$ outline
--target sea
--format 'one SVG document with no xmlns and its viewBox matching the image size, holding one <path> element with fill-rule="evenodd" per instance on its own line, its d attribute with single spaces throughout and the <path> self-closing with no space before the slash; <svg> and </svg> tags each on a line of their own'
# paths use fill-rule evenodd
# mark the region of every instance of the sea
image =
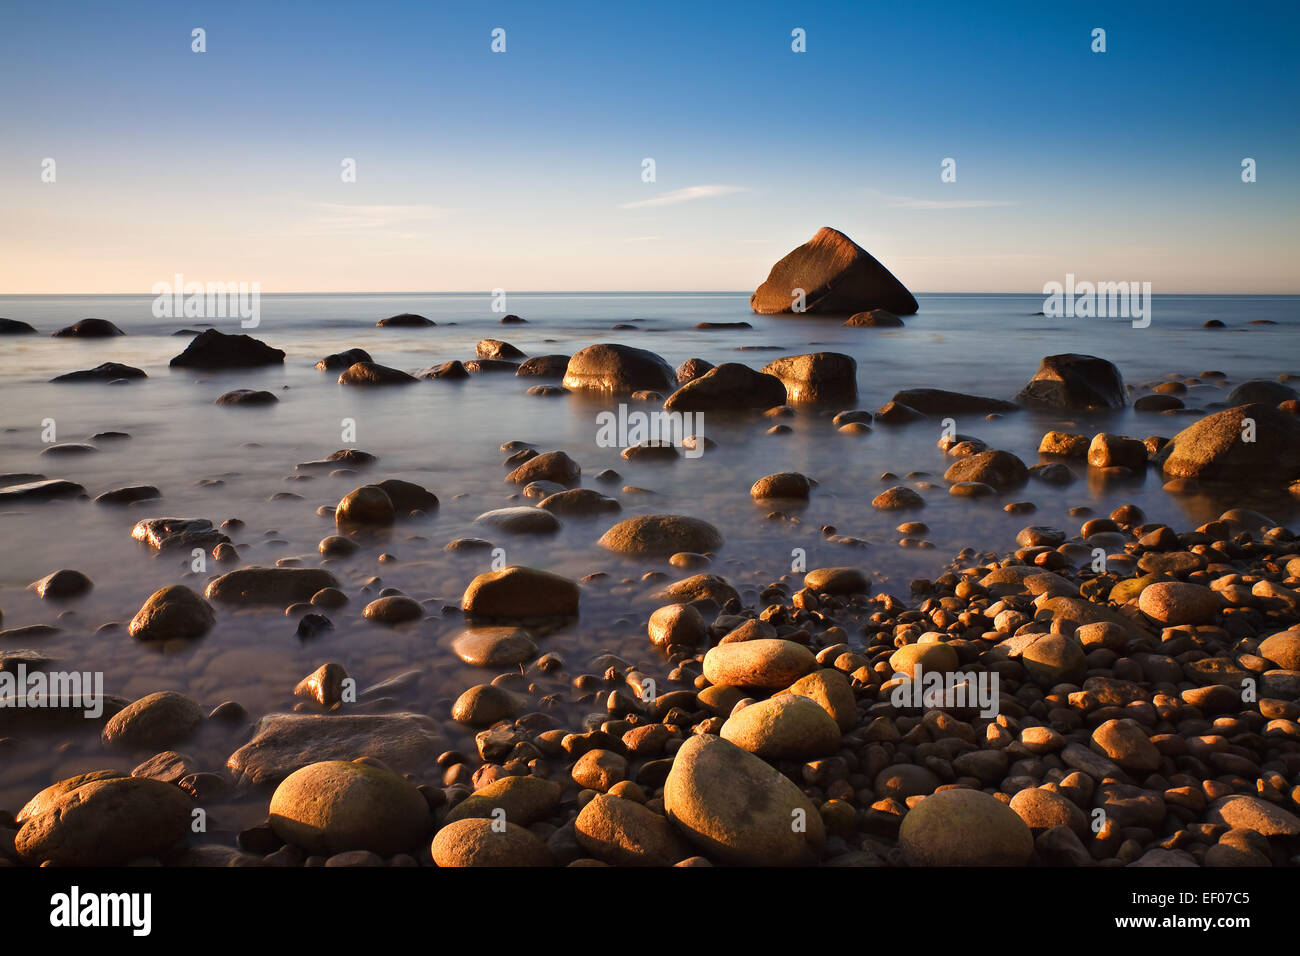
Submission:
<svg viewBox="0 0 1300 956">
<path fill-rule="evenodd" d="M 803 568 L 851 564 L 870 574 L 875 590 L 908 599 L 910 580 L 941 575 L 961 550 L 1008 552 L 1027 523 L 1078 533 L 1080 507 L 1100 516 L 1127 502 L 1181 531 L 1211 520 L 1229 507 L 1251 507 L 1293 527 L 1299 504 L 1282 490 L 1248 484 L 1207 494 L 1172 496 L 1155 470 L 1128 481 L 1107 481 L 1074 462 L 1074 484 L 1038 484 L 979 500 L 947 495 L 939 420 L 844 435 L 830 421 L 838 410 L 879 408 L 899 389 L 926 386 L 1012 399 L 1049 353 L 1080 352 L 1112 360 L 1136 397 L 1170 378 L 1187 383 L 1184 414 L 1119 411 L 1085 418 L 1027 411 L 956 418 L 955 429 L 1035 464 L 1040 438 L 1050 428 L 1170 436 L 1224 403 L 1231 388 L 1246 380 L 1300 375 L 1300 296 L 1155 296 L 1146 328 L 1124 319 L 1045 317 L 1040 295 L 917 294 L 920 310 L 898 329 L 845 327 L 840 317 L 754 315 L 744 292 L 682 293 L 511 293 L 504 306 L 526 324 L 502 325 L 491 294 L 262 294 L 257 328 L 241 328 L 238 319 L 157 318 L 152 296 L 0 296 L 0 316 L 28 322 L 42 334 L 0 337 L 0 474 L 40 474 L 83 484 L 87 498 L 0 506 L 0 629 L 50 623 L 60 630 L 27 643 L 0 638 L 0 653 L 27 647 L 51 658 L 50 668 L 103 673 L 106 692 L 132 699 L 160 690 L 182 690 L 208 708 L 238 700 L 253 718 L 294 708 L 294 684 L 327 660 L 342 663 L 362 691 L 362 708 L 416 710 L 442 723 L 451 747 L 473 752 L 473 732 L 450 721 L 450 705 L 463 689 L 494 676 L 461 663 L 449 648 L 463 624 L 458 607 L 467 584 L 495 560 L 492 552 L 450 553 L 447 541 L 484 536 L 504 550 L 495 559 L 586 579 L 580 617 L 539 640 L 567 663 L 545 690 L 572 719 L 604 720 L 596 701 L 571 686 L 603 651 L 661 674 L 668 669 L 644 630 L 664 584 L 687 574 L 662 562 L 618 558 L 595 543 L 621 517 L 665 511 L 712 521 L 726 539 L 709 570 L 730 580 L 750 604 L 768 583 L 797 580 Z M 793 417 L 705 415 L 699 430 L 716 444 L 700 456 L 667 463 L 631 462 L 597 440 L 601 411 L 659 407 L 625 398 L 526 395 L 539 380 L 495 372 L 399 387 L 349 388 L 313 366 L 325 355 L 359 346 L 379 363 L 411 372 L 448 360 L 470 360 L 483 338 L 503 339 L 529 355 L 569 353 L 598 342 L 621 343 L 656 352 L 674 367 L 691 357 L 761 366 L 780 356 L 816 351 L 845 352 L 857 361 L 858 401 L 830 409 L 797 408 Z M 220 612 L 216 626 L 201 640 L 158 646 L 133 641 L 124 627 L 153 590 L 180 582 L 200 590 L 222 567 L 191 568 L 189 555 L 156 555 L 130 537 L 135 522 L 150 517 L 241 519 L 233 537 L 244 565 L 321 564 L 316 544 L 336 529 L 318 510 L 359 485 L 388 476 L 418 482 L 440 497 L 437 512 L 370 539 L 356 555 L 329 563 L 352 601 L 331 615 L 334 629 L 304 641 L 282 608 Z M 568 452 L 582 466 L 582 482 L 620 500 L 622 514 L 565 518 L 557 534 L 505 536 L 474 521 L 490 509 L 535 503 L 506 481 L 504 442 Z M 17 810 L 37 789 L 75 773 L 108 767 L 130 770 L 142 757 L 106 750 L 90 722 L 40 738 L 0 736 L 0 809 Z M 168 367 L 203 325 L 252 335 L 286 352 L 283 366 L 215 372 Z M 748 495 L 755 479 L 780 471 L 800 471 L 818 482 L 806 506 L 774 510 Z M 426 619 L 392 629 L 363 619 L 362 607 L 387 586 L 426 602 Z M 250 730 L 213 725 L 182 748 L 205 770 L 219 771 Z M 89 595 L 61 603 L 41 600 L 28 585 L 61 567 L 83 571 L 95 584 Z M 217 842 L 261 818 L 266 801 L 235 794 L 213 807 Z M 125 384 L 50 384 L 54 376 L 110 361 L 142 368 L 148 376 Z M 378 465 L 349 475 L 294 469 L 348 446 L 378 455 Z M 875 511 L 871 499 L 896 483 L 920 489 L 926 506 L 912 513 Z M 127 334 L 109 339 L 53 338 L 50 333 L 87 316 L 111 320 Z M 163 497 L 123 509 L 92 503 L 106 489 L 155 484 Z M 279 402 L 259 407 L 218 407 L 216 397 L 237 387 L 273 391 Z M 50 441 L 83 443 L 108 430 L 130 438 L 92 442 L 99 451 L 74 457 L 41 455 Z M 436 322 L 428 328 L 378 328 L 377 320 L 410 311 Z M 900 547 L 901 521 L 924 521 L 926 547 Z M 1010 501 L 1033 501 L 1034 514 L 1008 514 Z M 604 468 L 622 476 L 611 485 L 592 480 Z M 699 323 L 739 323 L 751 328 L 697 329 Z"/>
</svg>

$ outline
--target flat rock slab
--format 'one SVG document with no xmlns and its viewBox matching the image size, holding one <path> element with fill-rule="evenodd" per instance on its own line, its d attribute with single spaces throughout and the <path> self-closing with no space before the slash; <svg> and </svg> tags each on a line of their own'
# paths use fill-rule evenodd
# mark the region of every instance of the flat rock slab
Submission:
<svg viewBox="0 0 1300 956">
<path fill-rule="evenodd" d="M 0 503 L 23 500 L 32 501 L 40 501 L 73 496 L 83 494 L 85 490 L 82 485 L 62 479 L 48 479 L 0 487 Z"/>
<path fill-rule="evenodd" d="M 467 629 L 454 639 L 452 646 L 454 651 L 461 660 L 473 666 L 490 667 L 500 667 L 523 663 L 537 656 L 538 650 L 528 631 L 522 628 L 501 626 Z"/>
<path fill-rule="evenodd" d="M 148 485 L 136 485 L 121 487 L 107 491 L 95 497 L 94 502 L 102 504 L 120 504 L 125 505 L 140 501 L 161 498 L 161 492 L 156 486 Z"/>
<path fill-rule="evenodd" d="M 995 398 L 967 394 L 934 388 L 914 388 L 900 391 L 894 394 L 892 401 L 915 409 L 927 415 L 976 414 L 1017 410 L 1019 406 L 1013 402 Z"/>
<path fill-rule="evenodd" d="M 70 372 L 55 377 L 49 381 L 55 383 L 98 381 L 112 381 L 120 379 L 141 378 L 147 377 L 145 372 L 138 368 L 114 362 L 106 362 L 92 369 Z"/>
<path fill-rule="evenodd" d="M 497 509 L 483 513 L 475 519 L 475 523 L 510 533 L 527 534 L 546 534 L 558 532 L 562 524 L 550 511 L 532 507 L 520 506 Z"/>
<path fill-rule="evenodd" d="M 404 712 L 395 714 L 325 716 L 290 714 L 272 714 L 262 718 L 255 726 L 253 738 L 229 757 L 226 765 L 242 784 L 275 784 L 300 768 L 316 762 L 331 760 L 354 760 L 363 756 L 375 757 L 399 774 L 420 772 L 429 766 L 448 745 L 436 722 L 424 715 Z"/>
<path fill-rule="evenodd" d="M 280 604 L 285 605 L 298 601 L 308 601 L 316 592 L 326 588 L 339 588 L 340 584 L 333 574 L 322 569 L 278 567 L 249 567 L 232 571 L 213 580 L 206 588 L 205 595 L 210 600 L 239 605 Z"/>
</svg>

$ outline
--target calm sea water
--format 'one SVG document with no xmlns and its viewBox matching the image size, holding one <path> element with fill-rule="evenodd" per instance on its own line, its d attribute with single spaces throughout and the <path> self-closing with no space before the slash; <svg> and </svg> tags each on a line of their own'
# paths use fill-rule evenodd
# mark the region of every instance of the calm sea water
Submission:
<svg viewBox="0 0 1300 956">
<path fill-rule="evenodd" d="M 1300 372 L 1300 297 L 1155 297 L 1152 326 L 1135 330 L 1126 320 L 1037 318 L 1041 295 L 918 295 L 921 311 L 898 330 L 844 328 L 838 319 L 755 316 L 745 294 L 512 294 L 507 305 L 529 324 L 502 327 L 487 295 L 263 295 L 257 337 L 287 352 L 283 367 L 215 373 L 168 368 L 189 339 L 171 334 L 202 320 L 154 319 L 151 296 L 0 296 L 0 316 L 28 321 L 44 335 L 0 338 L 0 473 L 32 472 L 79 481 L 91 496 L 127 484 L 156 484 L 164 498 L 124 510 L 73 500 L 0 509 L 0 604 L 5 628 L 48 622 L 63 629 L 38 643 L 60 668 L 105 671 L 107 691 L 133 698 L 162 689 L 185 690 L 207 707 L 235 698 L 254 715 L 290 708 L 295 682 L 328 659 L 342 662 L 362 688 L 405 673 L 393 705 L 426 712 L 445 723 L 450 744 L 472 748 L 472 737 L 449 722 L 448 706 L 461 690 L 492 675 L 460 665 L 448 649 L 459 615 L 437 613 L 443 602 L 456 606 L 467 583 L 489 564 L 487 554 L 449 556 L 446 541 L 470 534 L 505 546 L 509 563 L 542 566 L 576 578 L 601 569 L 612 577 L 584 593 L 581 621 L 544 639 L 570 663 L 553 687 L 576 718 L 590 709 L 567 685 L 597 650 L 608 649 L 661 673 L 643 629 L 660 583 L 640 580 L 646 571 L 673 572 L 665 564 L 621 561 L 594 546 L 616 517 L 566 518 L 560 534 L 545 539 L 488 534 L 472 520 L 487 509 L 522 503 L 504 479 L 502 442 L 515 439 L 570 452 L 589 477 L 607 467 L 654 495 L 615 494 L 628 514 L 668 510 L 711 519 L 727 539 L 714 567 L 749 595 L 789 571 L 792 548 L 806 548 L 810 565 L 855 564 L 874 574 L 879 588 L 906 597 L 909 578 L 935 575 L 960 547 L 1009 550 L 1025 523 L 1078 529 L 1067 509 L 1086 505 L 1102 515 L 1126 501 L 1181 529 L 1215 517 L 1229 505 L 1256 507 L 1283 521 L 1295 519 L 1295 503 L 1245 487 L 1231 500 L 1169 497 L 1154 472 L 1135 482 L 1105 486 L 1085 474 L 1065 489 L 1035 484 L 992 500 L 953 499 L 945 491 L 937 422 L 877 429 L 865 437 L 838 434 L 825 413 L 801 412 L 788 435 L 765 435 L 769 419 L 706 420 L 703 431 L 719 445 L 701 458 L 668 465 L 632 464 L 596 444 L 596 412 L 610 404 L 572 396 L 541 398 L 523 394 L 536 380 L 496 374 L 396 388 L 348 389 L 312 367 L 325 354 L 361 346 L 380 363 L 412 371 L 450 359 L 470 359 L 481 337 L 503 338 L 528 354 L 569 353 L 594 342 L 618 342 L 654 350 L 675 366 L 690 356 L 761 366 L 778 355 L 817 350 L 843 351 L 858 360 L 859 408 L 876 409 L 900 388 L 929 385 L 1009 399 L 1032 376 L 1042 355 L 1076 350 L 1109 358 L 1138 391 L 1168 377 L 1223 371 L 1228 383 L 1193 384 L 1184 400 L 1193 408 L 1210 408 L 1240 381 Z M 105 622 L 127 622 L 150 592 L 170 583 L 204 584 L 179 557 L 156 557 L 129 537 L 132 524 L 144 517 L 241 518 L 246 527 L 234 537 L 247 565 L 296 556 L 315 565 L 317 543 L 334 525 L 314 512 L 359 484 L 385 477 L 402 477 L 435 490 L 443 503 L 434 517 L 406 524 L 332 568 L 353 598 L 324 637 L 301 643 L 281 610 L 224 612 L 207 638 L 180 647 L 145 647 Z M 93 728 L 52 739 L 12 741 L 0 777 L 0 807 L 16 809 L 42 784 L 80 770 L 137 762 L 102 750 Z M 1076 424 L 1049 414 L 1020 412 L 995 421 L 958 420 L 958 429 L 1034 462 L 1043 431 Z M 747 495 L 753 480 L 782 469 L 803 471 L 821 483 L 797 521 L 773 521 Z M 429 604 L 432 619 L 391 630 L 362 620 L 366 584 L 374 576 Z M 357 446 L 381 457 L 364 477 L 303 476 L 293 465 L 341 449 L 342 420 L 357 421 Z M 871 510 L 885 471 L 931 473 L 924 512 L 903 515 Z M 1082 430 L 1171 435 L 1196 418 L 1126 411 L 1077 423 Z M 59 567 L 81 569 L 96 583 L 91 595 L 59 606 L 39 600 L 27 585 Z M 107 361 L 142 367 L 149 377 L 126 386 L 47 384 L 50 377 Z M 53 418 L 59 441 L 81 441 L 108 429 L 132 436 L 75 459 L 42 457 L 42 422 Z M 209 727 L 185 750 L 215 770 L 242 741 L 242 734 Z M 53 339 L 48 333 L 90 315 L 111 320 L 129 334 L 109 340 Z M 235 387 L 274 390 L 280 404 L 250 409 L 217 407 L 216 396 Z M 264 801 L 240 798 L 217 815 L 216 829 L 234 828 L 266 811 Z M 933 550 L 901 549 L 895 526 L 912 518 L 928 523 Z M 415 330 L 375 328 L 375 320 L 407 310 L 429 316 L 438 326 Z M 871 543 L 865 550 L 828 543 L 818 530 L 825 524 Z M 752 323 L 751 331 L 695 331 L 703 321 Z M 1012 499 L 1037 503 L 1033 517 L 1006 515 L 1001 506 Z M 1217 332 L 1200 327 L 1211 318 L 1230 326 Z M 216 320 L 222 331 L 241 332 L 236 321 Z"/>
</svg>

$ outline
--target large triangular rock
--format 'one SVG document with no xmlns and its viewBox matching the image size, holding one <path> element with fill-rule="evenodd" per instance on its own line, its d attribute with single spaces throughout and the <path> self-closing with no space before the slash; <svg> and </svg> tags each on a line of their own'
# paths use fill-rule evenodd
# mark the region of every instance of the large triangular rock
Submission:
<svg viewBox="0 0 1300 956">
<path fill-rule="evenodd" d="M 824 314 L 852 314 L 879 308 L 901 315 L 917 313 L 918 305 L 913 296 L 886 267 L 842 233 L 830 227 L 822 227 L 812 239 L 794 250 L 774 265 L 767 279 L 751 297 L 751 307 L 757 314 L 793 313 L 798 288 L 804 291 L 804 312 Z"/>
</svg>

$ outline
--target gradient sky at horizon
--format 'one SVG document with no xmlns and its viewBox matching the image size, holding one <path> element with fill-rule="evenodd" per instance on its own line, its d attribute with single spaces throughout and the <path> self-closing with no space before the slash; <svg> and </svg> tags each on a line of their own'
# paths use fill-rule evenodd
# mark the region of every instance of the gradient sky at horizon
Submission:
<svg viewBox="0 0 1300 956">
<path fill-rule="evenodd" d="M 371 3 L 235 3 L 9 4 L 0 9 L 0 293 L 141 293 L 181 272 L 189 281 L 259 281 L 263 292 L 551 290 L 735 290 L 755 288 L 775 260 L 828 224 L 847 232 L 916 292 L 1039 292 L 1048 280 L 1151 281 L 1155 292 L 1300 293 L 1300 56 L 1300 6 L 1294 3 L 714 3 Z M 1107 53 L 1090 52 L 1092 28 L 1107 29 Z M 191 28 L 206 29 L 207 53 L 191 53 Z M 1258 182 L 1241 182 L 1242 157 L 1257 160 Z M 490 52 L 492 28 L 506 29 L 507 53 Z M 807 53 L 791 52 L 791 29 L 807 30 Z M 939 181 L 943 158 L 956 159 L 957 182 Z M 43 158 L 56 159 L 57 182 L 41 183 Z M 642 158 L 656 159 L 656 182 L 641 182 Z M 343 158 L 357 160 L 357 182 L 341 181 Z"/>
</svg>

